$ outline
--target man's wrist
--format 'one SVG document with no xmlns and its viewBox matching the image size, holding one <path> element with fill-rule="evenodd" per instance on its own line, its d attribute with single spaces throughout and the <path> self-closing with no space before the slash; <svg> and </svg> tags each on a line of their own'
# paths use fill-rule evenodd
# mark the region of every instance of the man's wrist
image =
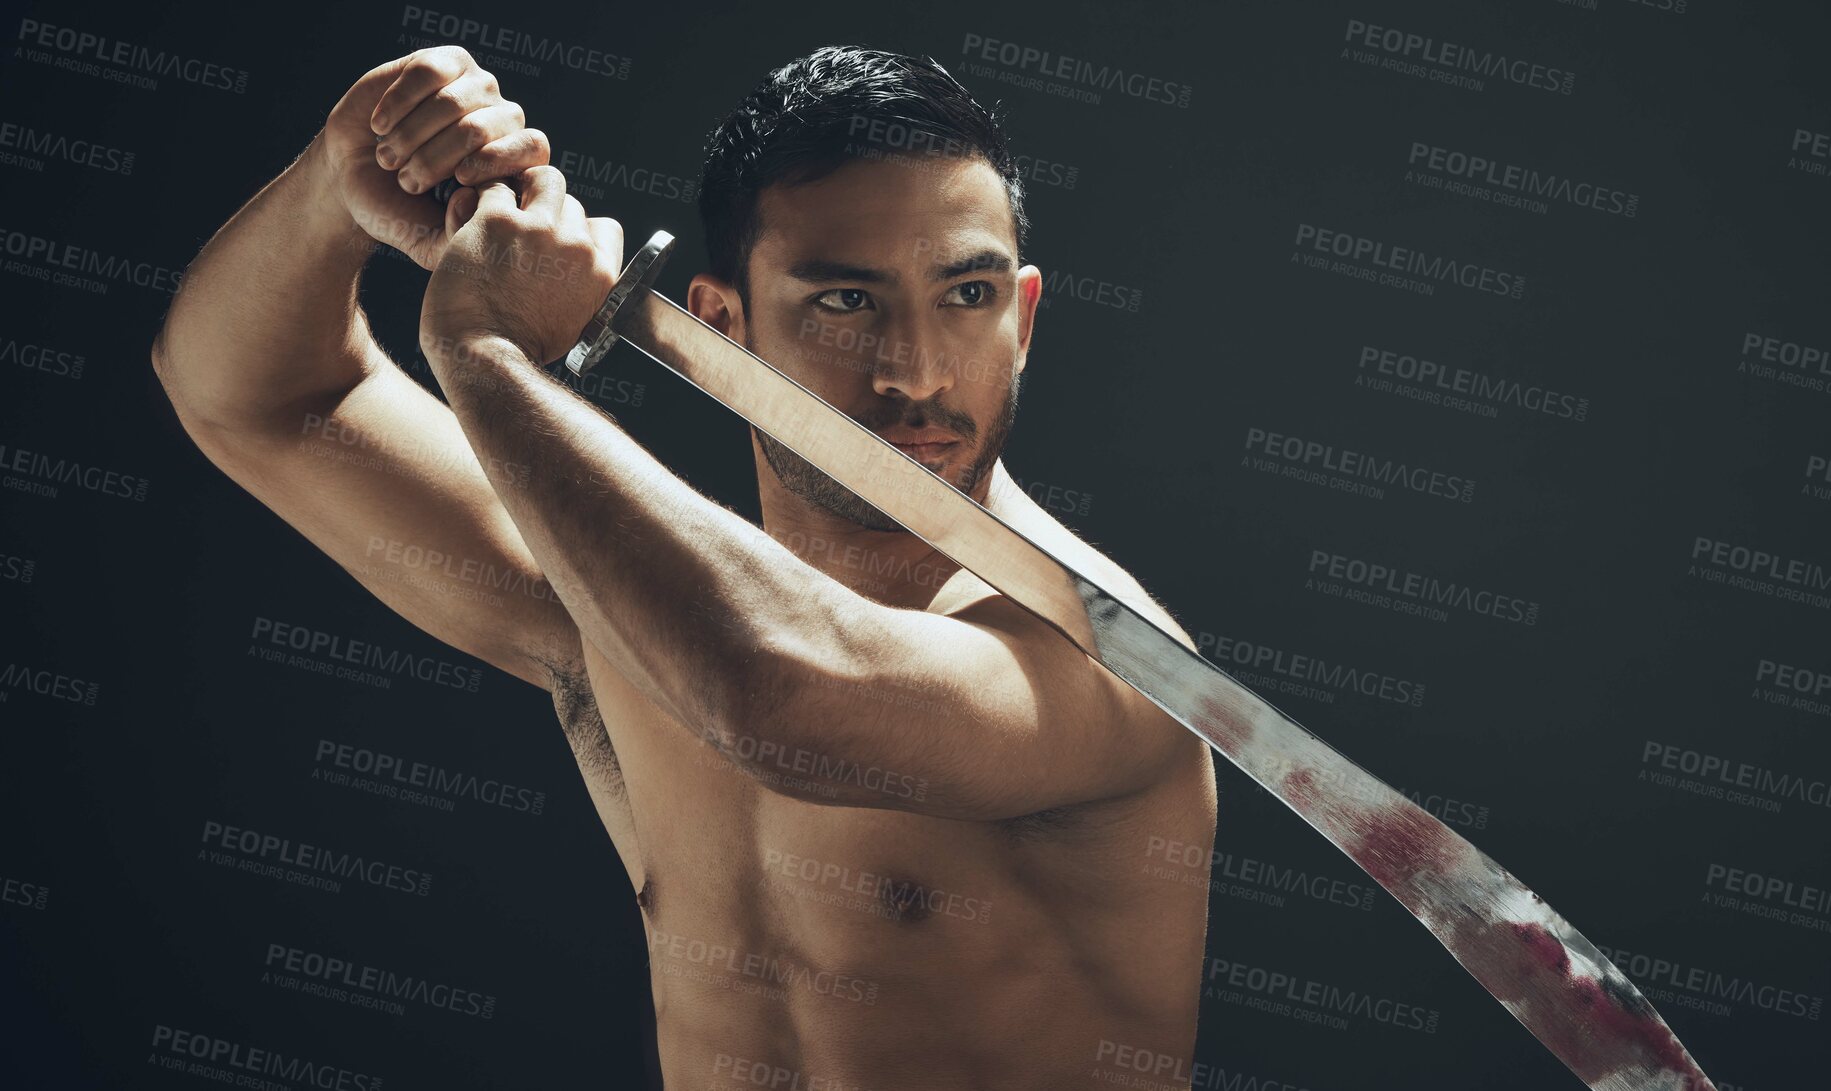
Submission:
<svg viewBox="0 0 1831 1091">
<path fill-rule="evenodd" d="M 292 197 L 298 213 L 304 221 L 309 239 L 365 254 L 378 244 L 354 219 L 340 192 L 333 163 L 322 130 L 286 171 L 294 185 Z"/>
<path fill-rule="evenodd" d="M 535 352 L 515 337 L 497 330 L 473 329 L 455 333 L 430 333 L 423 330 L 420 339 L 420 350 L 449 394 L 453 385 L 460 385 L 471 391 L 485 393 L 500 386 L 506 376 L 520 372 L 538 370 L 540 365 Z"/>
</svg>

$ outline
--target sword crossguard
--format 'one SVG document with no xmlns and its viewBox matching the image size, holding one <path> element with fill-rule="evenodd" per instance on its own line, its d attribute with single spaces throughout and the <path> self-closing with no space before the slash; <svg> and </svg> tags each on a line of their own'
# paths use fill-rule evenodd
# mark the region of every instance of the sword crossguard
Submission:
<svg viewBox="0 0 1831 1091">
<path fill-rule="evenodd" d="M 650 289 L 674 247 L 675 239 L 668 231 L 657 231 L 631 259 L 617 278 L 615 285 L 580 335 L 579 339 L 566 356 L 566 365 L 573 375 L 581 377 L 599 362 L 619 339 L 614 327 L 616 315 L 625 303 L 637 292 Z"/>
</svg>

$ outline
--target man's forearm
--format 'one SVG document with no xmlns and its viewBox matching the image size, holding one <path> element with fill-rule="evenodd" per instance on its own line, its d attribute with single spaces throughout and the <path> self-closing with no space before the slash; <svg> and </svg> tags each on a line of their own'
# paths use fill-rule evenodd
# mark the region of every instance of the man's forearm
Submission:
<svg viewBox="0 0 1831 1091">
<path fill-rule="evenodd" d="M 697 731 L 754 732 L 767 720 L 768 705 L 781 696 L 776 665 L 812 653 L 810 639 L 841 639 L 856 597 L 745 520 L 694 491 L 603 415 L 534 367 L 517 347 L 503 339 L 429 347 L 427 355 L 476 454 L 535 467 L 528 482 L 497 490 L 534 556 L 589 642 L 656 703 Z"/>
<path fill-rule="evenodd" d="M 238 427 L 261 422 L 277 408 L 296 404 L 301 398 L 347 390 L 358 382 L 374 342 L 356 299 L 356 285 L 373 243 L 328 192 L 318 141 L 252 199 L 219 230 L 191 264 L 153 349 L 155 367 L 186 423 Z"/>
</svg>

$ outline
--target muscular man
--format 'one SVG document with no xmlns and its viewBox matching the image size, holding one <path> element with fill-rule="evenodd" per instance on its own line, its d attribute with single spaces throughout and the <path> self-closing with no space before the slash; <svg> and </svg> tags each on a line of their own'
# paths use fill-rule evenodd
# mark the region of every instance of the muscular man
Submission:
<svg viewBox="0 0 1831 1091">
<path fill-rule="evenodd" d="M 587 215 L 547 160 L 546 142 L 461 48 L 426 49 L 373 69 L 348 91 L 304 154 L 233 217 L 193 263 L 152 359 L 185 427 L 209 457 L 408 619 L 436 637 L 552 694 L 590 792 L 644 910 L 663 1072 L 670 1087 L 744 1087 L 761 1072 L 796 1074 L 802 1087 L 1089 1087 L 1118 1054 L 1188 1057 L 1193 1045 L 1216 806 L 1207 747 L 1041 622 L 773 442 L 753 434 L 762 528 L 701 496 L 549 373 L 608 290 L 623 259 L 619 226 Z M 1020 179 L 996 121 L 934 62 L 863 49 L 826 48 L 771 73 L 712 136 L 701 189 L 711 268 L 691 282 L 689 307 L 1176 633 L 1182 630 L 1123 572 L 1015 487 L 999 459 L 1029 351 L 1042 278 L 1018 258 L 1024 223 Z M 419 332 L 448 406 L 403 374 L 370 337 L 355 291 L 370 239 L 398 247 L 431 271 Z M 378 537 L 519 573 L 551 592 L 484 606 L 371 554 Z M 1193 846 L 1192 881 L 1163 881 L 1151 845 Z M 449 175 L 464 185 L 443 209 L 426 192 Z"/>
</svg>

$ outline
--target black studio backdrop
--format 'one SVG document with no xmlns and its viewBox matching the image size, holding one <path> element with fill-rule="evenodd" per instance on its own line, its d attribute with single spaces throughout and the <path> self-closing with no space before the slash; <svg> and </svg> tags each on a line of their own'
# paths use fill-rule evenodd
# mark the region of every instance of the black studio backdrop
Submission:
<svg viewBox="0 0 1831 1091">
<path fill-rule="evenodd" d="M 1505 863 L 1623 965 L 1725 1091 L 1825 1087 L 1831 986 L 1831 637 L 1831 319 L 1824 243 L 1831 195 L 1831 112 L 1822 51 L 1831 26 L 1819 4 L 1730 5 L 1719 0 L 1156 4 L 588 4 L 64 5 L 31 1 L 8 19 L 0 104 L 0 471 L 0 881 L 0 1081 L 17 1088 L 200 1087 L 175 1033 L 299 1056 L 398 1088 L 642 1086 L 652 1037 L 639 913 L 542 693 L 420 635 L 208 463 L 180 430 L 147 361 L 177 274 L 237 206 L 304 148 L 341 92 L 368 67 L 427 43 L 482 41 L 467 19 L 565 48 L 545 59 L 480 56 L 544 131 L 590 212 L 683 240 L 660 288 L 677 293 L 703 260 L 691 188 L 704 135 L 766 69 L 826 43 L 853 42 L 934 55 L 1004 114 L 1032 181 L 1029 254 L 1049 278 L 1008 466 L 1036 499 L 1139 576 L 1222 666 Z M 1224 767 L 1197 1087 L 1555 1089 L 1577 1083 L 1392 901 L 1272 797 Z M 744 426 L 679 380 L 619 347 L 591 394 L 695 486 L 755 517 Z M 210 822 L 361 851 L 431 877 L 424 890 L 304 887 L 199 856 Z M 262 981 L 272 944 L 421 976 L 468 999 L 389 1012 Z M 283 622 L 443 662 L 448 678 L 369 685 L 262 658 L 261 625 Z M 395 255 L 375 256 L 363 297 L 381 339 L 413 371 L 421 272 Z M 425 799 L 387 798 L 337 778 L 326 744 L 439 766 L 462 785 Z M 1355 1004 L 1293 1002 L 1308 982 Z"/>
</svg>

